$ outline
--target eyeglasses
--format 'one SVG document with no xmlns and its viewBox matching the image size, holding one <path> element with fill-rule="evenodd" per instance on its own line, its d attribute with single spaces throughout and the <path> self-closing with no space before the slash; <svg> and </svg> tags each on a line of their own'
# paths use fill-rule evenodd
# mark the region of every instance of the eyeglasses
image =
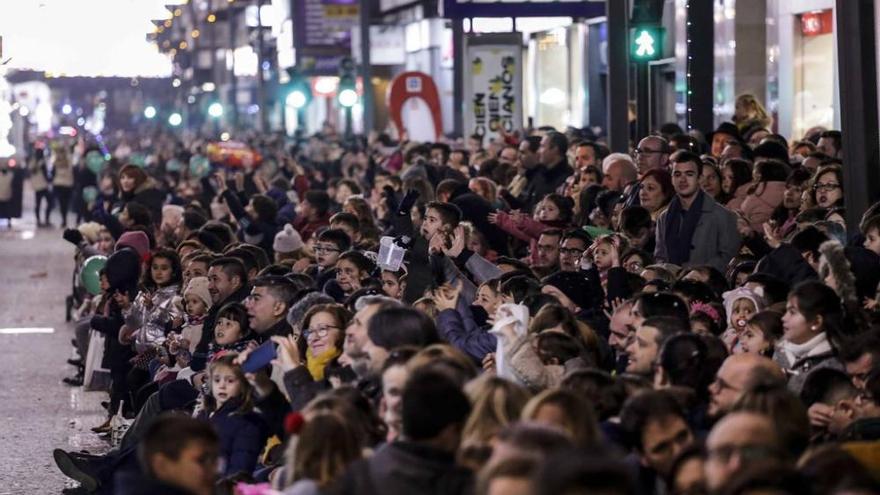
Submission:
<svg viewBox="0 0 880 495">
<path fill-rule="evenodd" d="M 828 192 L 833 191 L 841 187 L 840 184 L 834 183 L 818 184 L 818 183 L 813 186 L 813 191 L 823 191 Z"/>
<path fill-rule="evenodd" d="M 303 330 L 302 334 L 304 338 L 308 339 L 312 337 L 323 338 L 330 334 L 329 333 L 331 329 L 339 329 L 338 326 L 325 325 L 320 327 L 312 328 L 308 328 Z"/>
<path fill-rule="evenodd" d="M 336 252 L 340 252 L 340 249 L 330 246 L 325 246 L 317 245 L 313 248 L 316 253 L 320 252 L 331 253 Z"/>
</svg>

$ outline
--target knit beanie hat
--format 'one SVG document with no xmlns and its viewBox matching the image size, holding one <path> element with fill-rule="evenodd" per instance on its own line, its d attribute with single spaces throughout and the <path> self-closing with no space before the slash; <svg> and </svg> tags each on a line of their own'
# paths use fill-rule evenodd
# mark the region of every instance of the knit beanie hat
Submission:
<svg viewBox="0 0 880 495">
<path fill-rule="evenodd" d="M 733 308 L 736 301 L 742 299 L 746 299 L 752 302 L 755 307 L 755 312 L 762 311 L 765 305 L 762 291 L 758 290 L 759 291 L 744 287 L 740 287 L 723 293 L 723 299 L 725 311 L 729 319 L 733 313 Z"/>
<path fill-rule="evenodd" d="M 546 277 L 542 281 L 542 285 L 547 285 L 555 287 L 570 299 L 577 306 L 584 310 L 593 309 L 601 304 L 601 296 L 596 289 L 596 284 L 600 282 L 590 280 L 588 275 L 582 272 L 557 272 Z"/>
<path fill-rule="evenodd" d="M 129 247 L 135 250 L 143 261 L 147 261 L 150 256 L 150 243 L 149 239 L 145 233 L 141 231 L 129 231 L 122 234 L 116 244 L 116 249 L 119 250 L 124 247 Z"/>
<path fill-rule="evenodd" d="M 129 247 L 124 247 L 111 254 L 107 261 L 104 269 L 110 288 L 110 292 L 121 291 L 130 293 L 136 290 L 137 285 L 140 275 L 141 259 L 137 252 Z"/>
<path fill-rule="evenodd" d="M 207 277 L 201 276 L 191 278 L 184 292 L 184 297 L 191 294 L 200 299 L 205 303 L 207 309 L 210 309 L 212 305 L 212 299 L 209 290 L 209 282 L 207 278 Z"/>
<path fill-rule="evenodd" d="M 280 253 L 288 253 L 296 251 L 302 248 L 304 244 L 300 234 L 295 230 L 291 224 L 286 224 L 283 229 L 276 234 L 273 245 L 273 251 Z"/>
</svg>

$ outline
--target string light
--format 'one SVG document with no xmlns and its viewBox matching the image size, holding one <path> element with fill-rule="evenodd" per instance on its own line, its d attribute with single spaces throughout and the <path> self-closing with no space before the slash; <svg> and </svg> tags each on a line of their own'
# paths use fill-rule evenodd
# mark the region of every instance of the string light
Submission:
<svg viewBox="0 0 880 495">
<path fill-rule="evenodd" d="M 692 23 L 690 19 L 691 14 L 690 5 L 690 1 L 687 1 L 685 6 L 686 12 L 686 53 L 687 57 L 686 64 L 686 88 L 687 88 L 685 101 L 686 105 L 686 126 L 688 131 L 693 130 L 692 111 L 692 69 L 691 65 L 693 60 L 691 43 L 692 33 Z"/>
<path fill-rule="evenodd" d="M 194 29 L 191 33 L 191 37 L 194 38 L 194 39 L 199 37 L 200 36 L 200 32 L 198 29 Z"/>
<path fill-rule="evenodd" d="M 209 14 L 206 19 L 208 23 L 214 23 L 216 20 L 217 19 L 215 14 L 211 13 L 213 14 Z"/>
<path fill-rule="evenodd" d="M 187 42 L 186 41 L 182 41 L 179 43 L 179 47 L 181 50 L 185 50 L 188 46 Z"/>
<path fill-rule="evenodd" d="M 178 17 L 182 15 L 182 10 L 179 8 L 178 8 L 174 10 L 173 15 L 176 17 Z"/>
<path fill-rule="evenodd" d="M 164 26 L 167 28 L 171 28 L 173 23 L 171 19 L 167 19 L 169 20 L 164 21 Z"/>
</svg>

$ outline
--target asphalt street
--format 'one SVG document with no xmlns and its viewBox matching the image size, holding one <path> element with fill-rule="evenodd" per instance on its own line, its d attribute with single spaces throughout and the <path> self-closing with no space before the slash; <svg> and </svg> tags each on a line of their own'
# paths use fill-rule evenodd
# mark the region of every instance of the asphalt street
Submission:
<svg viewBox="0 0 880 495">
<path fill-rule="evenodd" d="M 100 403 L 107 395 L 99 392 L 83 392 L 80 387 L 69 387 L 61 381 L 76 370 L 65 362 L 74 353 L 70 341 L 73 337 L 72 325 L 65 322 L 65 298 L 70 291 L 73 266 L 74 247 L 62 239 L 56 211 L 52 229 L 36 229 L 30 203 L 33 193 L 26 191 L 25 218 L 13 222 L 12 229 L 0 224 L 0 319 L 0 428 L 0 494 L 53 494 L 72 484 L 56 468 L 51 455 L 53 448 L 99 452 L 107 450 L 108 445 L 89 430 L 105 418 Z"/>
</svg>

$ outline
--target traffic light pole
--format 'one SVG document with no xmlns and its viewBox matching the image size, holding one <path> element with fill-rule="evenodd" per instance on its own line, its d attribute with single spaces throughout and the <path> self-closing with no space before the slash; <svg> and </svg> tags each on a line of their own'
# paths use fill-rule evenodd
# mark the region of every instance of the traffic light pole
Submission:
<svg viewBox="0 0 880 495">
<path fill-rule="evenodd" d="M 345 107 L 345 134 L 346 140 L 353 138 L 352 107 L 348 106 L 350 107 Z"/>
<path fill-rule="evenodd" d="M 374 123 L 373 92 L 370 49 L 370 10 L 371 0 L 360 0 L 359 8 L 360 20 L 360 35 L 362 90 L 363 133 L 366 137 L 374 129 Z"/>
<path fill-rule="evenodd" d="M 688 123 L 688 127 L 693 127 L 705 133 L 711 132 L 714 127 L 713 100 L 714 82 L 714 2 L 700 1 L 690 1 L 687 13 L 687 42 L 688 72 L 690 76 L 690 81 L 686 88 L 689 93 L 687 103 L 690 109 Z"/>
<path fill-rule="evenodd" d="M 301 131 L 301 134 L 305 136 L 308 132 L 306 118 L 306 111 L 305 106 L 296 110 L 297 121 L 297 125 L 296 129 Z"/>
<path fill-rule="evenodd" d="M 650 66 L 648 62 L 636 62 L 636 69 L 637 109 L 636 135 L 633 139 L 637 142 L 651 132 L 651 115 Z"/>
<path fill-rule="evenodd" d="M 628 0 L 606 0 L 606 10 L 608 29 L 608 39 L 607 43 L 608 57 L 608 73 L 606 90 L 608 123 L 607 130 L 609 147 L 614 152 L 627 152 L 629 147 L 628 97 L 629 79 L 628 21 L 629 13 Z"/>
</svg>

